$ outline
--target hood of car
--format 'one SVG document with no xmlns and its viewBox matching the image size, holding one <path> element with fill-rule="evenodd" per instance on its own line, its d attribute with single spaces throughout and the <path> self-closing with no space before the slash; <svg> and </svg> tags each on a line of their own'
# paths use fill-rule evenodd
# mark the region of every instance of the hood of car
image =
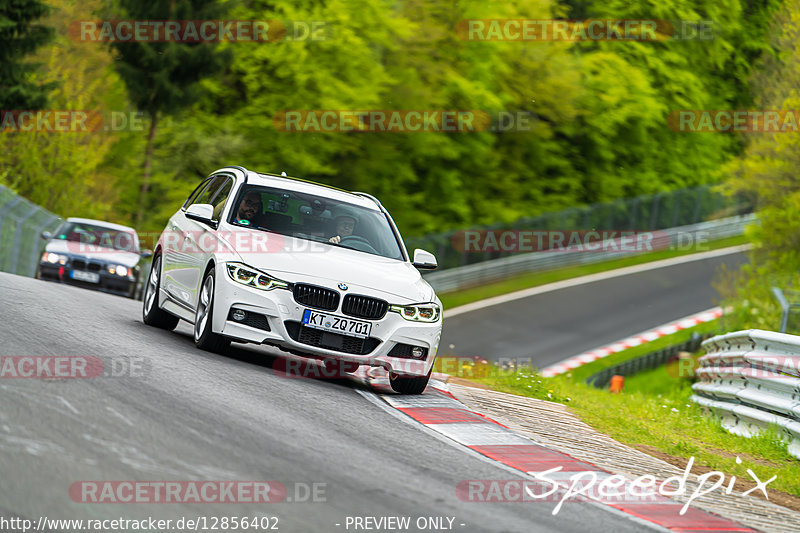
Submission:
<svg viewBox="0 0 800 533">
<path fill-rule="evenodd" d="M 68 255 L 72 258 L 80 257 L 90 261 L 94 261 L 105 264 L 113 263 L 125 266 L 130 268 L 136 266 L 140 259 L 140 255 L 136 253 L 118 250 L 109 248 L 83 244 L 77 242 L 58 239 L 53 239 L 48 242 L 44 251 L 55 253 Z"/>
<path fill-rule="evenodd" d="M 236 251 L 242 262 L 288 282 L 315 284 L 339 290 L 344 293 L 355 293 L 384 298 L 395 304 L 429 302 L 435 299 L 434 291 L 410 263 L 391 259 L 372 254 L 335 246 L 286 237 L 282 249 L 273 251 L 246 252 Z M 339 284 L 347 285 L 347 289 L 342 289 Z"/>
</svg>

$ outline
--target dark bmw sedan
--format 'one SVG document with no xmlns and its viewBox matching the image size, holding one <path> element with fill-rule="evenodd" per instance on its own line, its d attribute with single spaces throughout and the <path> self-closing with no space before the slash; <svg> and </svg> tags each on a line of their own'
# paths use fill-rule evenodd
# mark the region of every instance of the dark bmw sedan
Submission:
<svg viewBox="0 0 800 533">
<path fill-rule="evenodd" d="M 138 235 L 133 228 L 97 220 L 78 218 L 67 218 L 54 233 L 43 232 L 41 236 L 47 241 L 35 276 L 39 279 L 56 281 L 82 287 L 139 299 L 142 285 L 141 259 L 151 256 L 151 251 L 140 251 Z"/>
</svg>

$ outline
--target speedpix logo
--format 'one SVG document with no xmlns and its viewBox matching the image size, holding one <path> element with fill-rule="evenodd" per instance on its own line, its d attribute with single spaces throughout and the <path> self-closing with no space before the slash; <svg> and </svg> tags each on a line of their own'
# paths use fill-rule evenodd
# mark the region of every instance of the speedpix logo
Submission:
<svg viewBox="0 0 800 533">
<path fill-rule="evenodd" d="M 654 475 L 643 475 L 631 480 L 619 474 L 614 475 L 597 471 L 562 472 L 564 467 L 559 466 L 540 472 L 528 472 L 536 480 L 464 480 L 457 485 L 456 494 L 460 500 L 468 502 L 557 502 L 551 514 L 557 515 L 566 501 L 597 501 L 607 504 L 634 503 L 665 501 L 669 498 L 690 495 L 678 514 L 683 515 L 695 499 L 719 489 L 731 495 L 737 477 L 732 475 L 727 481 L 724 472 L 714 471 L 697 476 L 696 481 L 689 480 L 695 457 L 690 457 L 683 474 L 669 477 L 660 482 Z M 777 476 L 762 482 L 750 468 L 746 470 L 756 485 L 740 495 L 745 496 L 755 491 L 761 491 L 768 500 L 766 488 Z M 737 457 L 737 463 L 743 462 Z"/>
</svg>

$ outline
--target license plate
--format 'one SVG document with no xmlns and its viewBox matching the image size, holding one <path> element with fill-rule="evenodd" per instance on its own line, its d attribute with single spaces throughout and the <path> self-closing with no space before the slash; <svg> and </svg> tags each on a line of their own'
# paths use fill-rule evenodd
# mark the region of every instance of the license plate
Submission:
<svg viewBox="0 0 800 533">
<path fill-rule="evenodd" d="M 371 331 L 372 324 L 368 322 L 362 321 L 314 311 L 306 309 L 304 312 L 302 322 L 305 326 L 329 332 L 360 338 L 368 338 Z"/>
<path fill-rule="evenodd" d="M 72 279 L 93 283 L 98 283 L 100 280 L 100 275 L 97 273 L 80 271 L 78 270 L 72 270 L 71 275 Z"/>
</svg>

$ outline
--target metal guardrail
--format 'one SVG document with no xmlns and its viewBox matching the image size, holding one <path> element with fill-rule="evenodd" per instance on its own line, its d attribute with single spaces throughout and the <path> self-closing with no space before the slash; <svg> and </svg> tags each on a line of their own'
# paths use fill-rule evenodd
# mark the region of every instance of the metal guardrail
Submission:
<svg viewBox="0 0 800 533">
<path fill-rule="evenodd" d="M 710 334 L 701 335 L 695 332 L 690 339 L 682 343 L 666 347 L 604 369 L 586 378 L 585 383 L 601 389 L 607 387 L 611 379 L 615 375 L 627 376 L 662 366 L 674 358 L 678 357 L 681 352 L 693 353 L 699 349 L 704 339 L 708 338 Z"/>
<path fill-rule="evenodd" d="M 44 242 L 40 238 L 41 231 L 54 230 L 61 219 L 56 215 L 18 195 L 6 187 L 0 184 L 0 271 L 3 271 L 30 277 L 34 276 Z"/>
<path fill-rule="evenodd" d="M 560 251 L 546 251 L 527 253 L 429 273 L 424 276 L 437 292 L 449 292 L 501 280 L 511 276 L 530 272 L 548 270 L 570 266 L 596 263 L 623 257 L 628 257 L 646 252 L 614 251 L 590 251 L 575 249 Z M 690 240 L 695 243 L 700 236 L 709 241 L 743 234 L 745 227 L 757 218 L 753 213 L 661 230 L 656 233 L 656 240 L 660 240 L 663 247 L 681 245 Z"/>
<path fill-rule="evenodd" d="M 721 418 L 723 427 L 735 434 L 750 437 L 770 428 L 774 428 L 789 441 L 788 450 L 791 455 L 800 458 L 800 336 L 759 330 L 746 330 L 713 337 L 702 344 L 708 354 L 700 358 L 700 366 L 695 372 L 699 381 L 692 386 L 694 393 L 690 399 L 713 412 Z"/>
<path fill-rule="evenodd" d="M 787 329 L 789 317 L 792 310 L 800 308 L 799 297 L 798 291 L 790 290 L 785 291 L 777 287 L 772 286 L 771 290 L 781 307 L 782 313 L 781 321 L 779 331 L 781 333 L 785 333 Z M 791 303 L 786 296 L 787 292 L 793 301 Z"/>
<path fill-rule="evenodd" d="M 54 229 L 60 220 L 57 216 L 21 197 L 6 187 L 0 185 L 0 270 L 26 276 L 34 276 L 43 243 L 39 237 L 42 231 Z M 516 274 L 605 261 L 634 254 L 624 251 L 591 252 L 566 250 L 568 251 L 526 253 L 425 274 L 425 279 L 430 282 L 437 291 L 446 292 L 499 280 Z M 745 226 L 754 220 L 755 215 L 748 214 L 658 231 L 660 235 L 669 237 L 670 245 L 677 244 L 680 237 L 696 239 L 701 234 L 710 240 L 742 234 Z"/>
<path fill-rule="evenodd" d="M 694 224 L 704 221 L 753 212 L 753 203 L 745 196 L 729 196 L 722 193 L 714 185 L 705 185 L 582 206 L 578 206 L 521 218 L 511 222 L 499 222 L 488 225 L 466 227 L 464 231 L 495 231 L 512 230 L 557 231 L 599 228 L 610 231 L 632 230 L 641 231 L 651 231 Z M 408 249 L 421 248 L 436 254 L 440 270 L 459 267 L 516 255 L 513 251 L 498 249 L 465 252 L 453 243 L 463 236 L 463 231 L 452 230 L 405 238 Z"/>
<path fill-rule="evenodd" d="M 45 245 L 45 241 L 40 238 L 42 232 L 55 230 L 62 219 L 56 215 L 18 195 L 5 186 L 0 185 L 0 271 L 31 277 L 35 276 L 40 256 Z M 147 279 L 152 262 L 148 260 L 142 262 L 142 283 Z M 140 291 L 138 300 L 142 297 L 143 290 Z"/>
</svg>

